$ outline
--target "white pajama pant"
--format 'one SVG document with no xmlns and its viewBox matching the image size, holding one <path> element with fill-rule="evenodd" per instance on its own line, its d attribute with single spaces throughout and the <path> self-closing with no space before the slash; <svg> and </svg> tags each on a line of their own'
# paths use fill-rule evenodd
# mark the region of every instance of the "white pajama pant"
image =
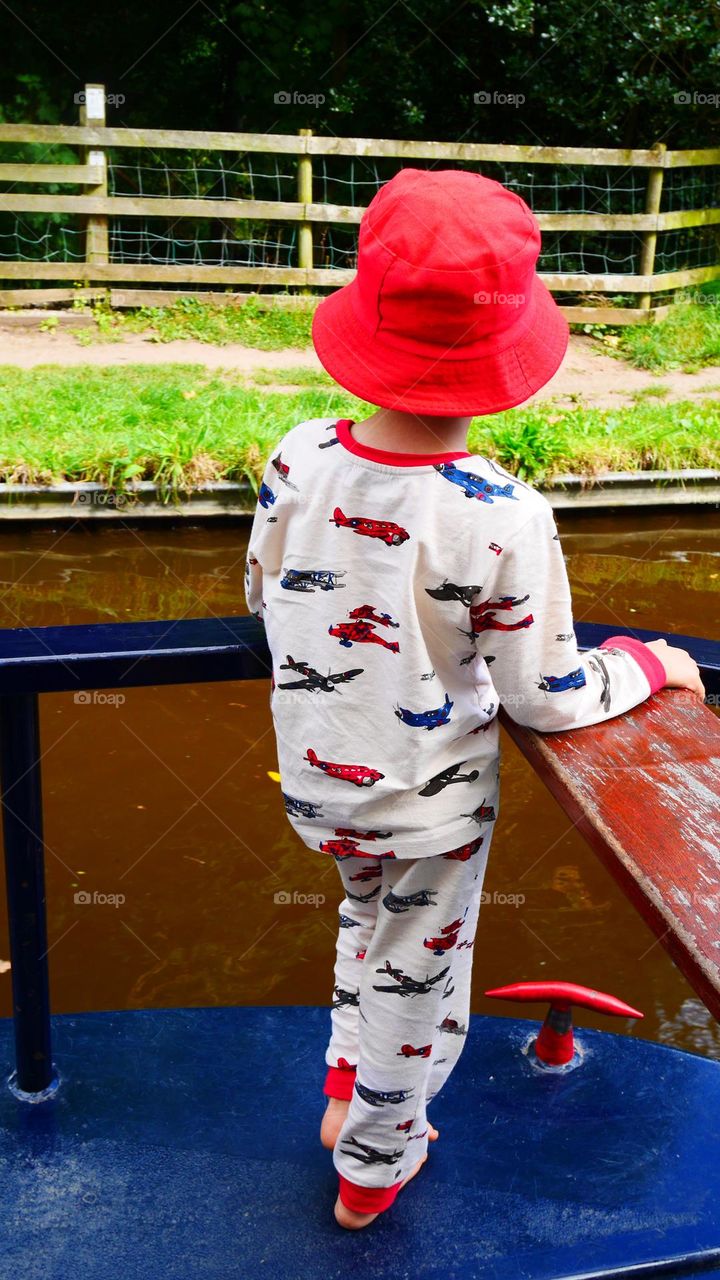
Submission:
<svg viewBox="0 0 720 1280">
<path fill-rule="evenodd" d="M 354 855 L 336 858 L 346 895 L 341 903 L 327 1067 L 326 1095 L 351 1099 L 348 1113 L 334 1150 L 334 1163 L 341 1179 L 361 1188 L 398 1188 L 427 1150 L 428 1132 L 426 1106 L 447 1080 L 464 1046 L 469 1017 L 473 947 L 493 824 L 483 824 L 477 840 L 457 851 L 416 859 L 376 859 Z M 384 1207 L 382 1194 L 374 1206 L 367 1195 L 357 1207 Z"/>
</svg>

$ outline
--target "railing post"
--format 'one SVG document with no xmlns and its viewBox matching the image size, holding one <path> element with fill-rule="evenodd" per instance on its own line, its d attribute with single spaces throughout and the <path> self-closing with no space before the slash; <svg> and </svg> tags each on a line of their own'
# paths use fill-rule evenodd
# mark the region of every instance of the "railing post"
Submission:
<svg viewBox="0 0 720 1280">
<path fill-rule="evenodd" d="M 109 242 L 108 219 L 106 215 L 87 215 L 86 226 L 86 262 L 88 266 L 109 263 Z M 105 107 L 105 85 L 87 84 L 84 91 L 84 101 L 80 108 L 80 125 L 104 127 L 106 122 Z M 107 197 L 108 191 L 106 154 L 104 150 L 85 148 L 84 153 L 85 163 L 101 169 L 101 180 L 98 185 L 86 187 L 86 195 Z"/>
<path fill-rule="evenodd" d="M 662 195 L 664 171 L 662 165 L 667 147 L 665 143 L 658 143 L 654 148 L 661 162 L 661 166 L 649 169 L 646 193 L 645 214 L 653 215 L 656 219 L 660 211 Z M 641 275 L 653 275 L 657 240 L 657 229 L 643 232 L 643 240 L 641 249 L 639 270 Z M 641 309 L 649 311 L 651 306 L 652 294 L 641 294 L 640 301 Z"/>
<path fill-rule="evenodd" d="M 50 1090 L 54 1083 L 51 1047 L 50 1011 L 45 900 L 38 697 L 36 693 L 0 696 L 0 781 L 7 895 L 16 1058 L 16 1071 L 10 1082 L 15 1096 L 40 1095 Z"/>
<path fill-rule="evenodd" d="M 313 230 L 312 223 L 308 220 L 302 220 L 298 226 L 298 266 L 306 270 L 313 270 Z M 298 202 L 304 205 L 310 205 L 313 199 L 312 182 L 312 156 L 308 153 L 304 153 L 299 156 L 298 165 Z M 299 129 L 299 136 L 308 138 L 312 136 L 312 129 Z M 308 294 L 312 292 L 312 288 L 307 285 L 300 289 L 301 294 Z"/>
</svg>

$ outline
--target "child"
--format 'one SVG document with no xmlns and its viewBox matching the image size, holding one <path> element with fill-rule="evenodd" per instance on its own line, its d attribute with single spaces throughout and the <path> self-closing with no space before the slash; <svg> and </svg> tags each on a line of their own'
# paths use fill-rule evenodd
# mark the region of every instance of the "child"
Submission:
<svg viewBox="0 0 720 1280">
<path fill-rule="evenodd" d="M 460 1057 L 469 1017 L 472 948 L 493 828 L 498 812 L 498 704 L 519 723 L 546 732 L 591 725 L 628 711 L 664 685 L 684 686 L 705 697 L 697 666 L 685 651 L 617 635 L 581 656 L 577 650 L 567 574 L 550 503 L 495 463 L 466 449 L 470 418 L 518 406 L 551 379 L 563 359 L 569 335 L 566 320 L 535 272 L 540 243 L 538 224 L 524 201 L 497 183 L 471 172 L 404 170 L 378 192 L 361 221 L 357 278 L 318 305 L 312 333 L 320 360 L 339 385 L 379 408 L 361 423 L 327 418 L 300 423 L 286 434 L 266 469 L 251 534 L 246 571 L 247 606 L 264 622 L 273 662 L 271 701 L 285 805 L 293 827 L 308 846 L 335 858 L 345 891 L 340 913 L 322 1139 L 333 1151 L 340 1184 L 335 1218 L 355 1230 L 384 1211 L 425 1160 L 428 1141 L 438 1137 L 425 1112 Z"/>
</svg>

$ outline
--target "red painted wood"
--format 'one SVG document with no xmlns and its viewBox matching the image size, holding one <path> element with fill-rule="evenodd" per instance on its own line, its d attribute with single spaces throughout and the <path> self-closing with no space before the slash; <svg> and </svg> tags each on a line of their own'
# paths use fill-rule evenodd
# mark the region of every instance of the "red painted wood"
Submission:
<svg viewBox="0 0 720 1280">
<path fill-rule="evenodd" d="M 500 721 L 570 818 L 605 864 L 714 1016 L 720 1019 L 720 720 L 688 690 L 662 689 L 632 711 L 599 724 L 561 733 L 542 733 L 517 726 L 501 708 Z"/>
</svg>

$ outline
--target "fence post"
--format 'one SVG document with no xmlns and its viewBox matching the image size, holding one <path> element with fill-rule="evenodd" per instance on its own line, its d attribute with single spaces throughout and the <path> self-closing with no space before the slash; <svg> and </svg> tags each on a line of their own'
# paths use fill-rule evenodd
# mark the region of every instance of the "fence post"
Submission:
<svg viewBox="0 0 720 1280">
<path fill-rule="evenodd" d="M 16 1058 L 16 1071 L 10 1082 L 11 1090 L 19 1097 L 35 1102 L 50 1094 L 58 1084 L 52 1065 L 46 921 L 38 698 L 36 693 L 7 694 L 0 698 L 0 774 Z"/>
<path fill-rule="evenodd" d="M 312 156 L 308 153 L 303 153 L 299 155 L 298 166 L 298 202 L 305 205 L 311 204 L 313 199 L 312 184 Z M 298 266 L 306 270 L 311 270 L 313 266 L 313 231 L 312 222 L 304 220 L 298 224 Z M 312 129 L 299 129 L 299 136 L 308 138 L 312 136 Z M 307 285 L 300 289 L 301 294 L 311 294 L 312 288 Z"/>
<path fill-rule="evenodd" d="M 649 169 L 646 192 L 645 213 L 657 217 L 660 212 L 663 186 L 664 170 L 661 163 L 659 167 Z M 644 275 L 653 275 L 657 240 L 657 228 L 644 232 L 640 256 L 639 274 Z M 650 311 L 652 299 L 652 294 L 642 294 L 640 298 L 640 307 L 644 310 Z M 664 158 L 667 144 L 659 143 L 654 148 L 661 162 Z"/>
<path fill-rule="evenodd" d="M 109 244 L 108 219 L 106 215 L 87 215 L 86 226 L 86 263 L 90 266 L 109 263 Z M 105 86 L 98 84 L 86 84 L 84 92 L 84 102 L 80 108 L 80 125 L 104 127 L 106 122 L 105 107 Z M 92 196 L 107 196 L 108 192 L 106 154 L 104 150 L 85 148 L 84 153 L 85 163 L 101 169 L 101 180 L 98 185 L 86 187 L 86 194 Z"/>
</svg>

